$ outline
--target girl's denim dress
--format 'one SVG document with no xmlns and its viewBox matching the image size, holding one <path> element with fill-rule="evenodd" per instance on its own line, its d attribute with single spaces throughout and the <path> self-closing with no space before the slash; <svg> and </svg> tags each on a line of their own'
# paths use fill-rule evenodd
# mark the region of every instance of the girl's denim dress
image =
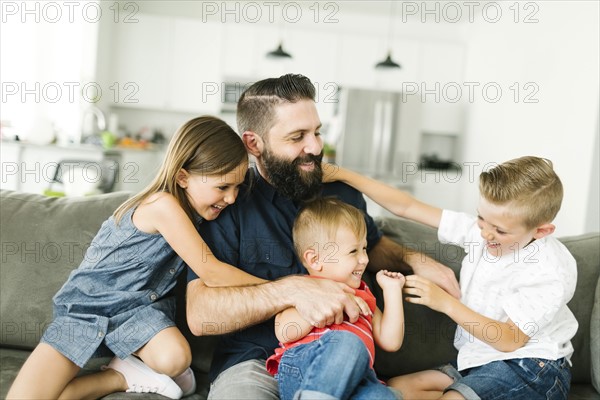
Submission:
<svg viewBox="0 0 600 400">
<path fill-rule="evenodd" d="M 132 222 L 133 208 L 123 216 L 118 226 L 112 216 L 104 222 L 86 252 L 84 259 L 78 269 L 72 271 L 68 280 L 54 297 L 54 320 L 45 331 L 41 341 L 49 344 L 81 368 L 91 357 L 109 356 L 113 353 L 122 359 L 136 351 L 162 330 L 175 325 L 175 296 L 166 297 L 175 286 L 178 275 L 186 265 L 160 234 L 149 234 L 139 231 Z"/>
</svg>

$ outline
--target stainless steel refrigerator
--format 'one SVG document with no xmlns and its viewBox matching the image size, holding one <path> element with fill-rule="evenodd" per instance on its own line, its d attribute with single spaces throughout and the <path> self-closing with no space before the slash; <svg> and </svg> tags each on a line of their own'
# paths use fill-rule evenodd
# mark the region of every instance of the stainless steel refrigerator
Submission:
<svg viewBox="0 0 600 400">
<path fill-rule="evenodd" d="M 408 187 L 418 165 L 418 153 L 420 129 L 420 102 L 411 99 L 416 96 L 404 96 L 398 92 L 350 88 L 341 88 L 339 95 L 339 104 L 333 131 L 328 135 L 334 142 L 336 149 L 336 162 L 340 165 L 375 178 L 386 181 L 399 187 Z"/>
</svg>

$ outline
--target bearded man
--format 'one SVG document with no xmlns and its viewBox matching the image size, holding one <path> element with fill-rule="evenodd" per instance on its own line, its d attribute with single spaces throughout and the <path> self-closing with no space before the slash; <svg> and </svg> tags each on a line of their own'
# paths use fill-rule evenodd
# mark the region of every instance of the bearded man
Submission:
<svg viewBox="0 0 600 400">
<path fill-rule="evenodd" d="M 293 222 L 303 203 L 317 196 L 334 196 L 362 210 L 367 224 L 369 270 L 377 271 L 381 269 L 396 270 L 406 274 L 414 273 L 428 277 L 454 295 L 459 296 L 458 283 L 450 269 L 421 254 L 410 251 L 383 236 L 367 213 L 365 200 L 360 192 L 340 182 L 322 183 L 323 172 L 321 165 L 323 144 L 320 134 L 321 123 L 315 105 L 315 88 L 309 79 L 301 75 L 286 74 L 278 78 L 270 78 L 254 83 L 240 97 L 237 109 L 238 128 L 248 152 L 255 158 L 255 167 L 251 169 L 235 203 L 225 208 L 218 219 L 200 226 L 200 233 L 216 257 L 223 261 L 270 282 L 254 286 L 232 287 L 207 287 L 190 269 L 188 275 L 187 300 L 188 325 L 194 335 L 225 334 L 214 355 L 210 373 L 211 385 L 209 399 L 278 399 L 277 381 L 266 371 L 265 361 L 279 344 L 274 333 L 274 316 L 284 309 L 295 307 L 306 320 L 319 327 L 342 322 L 345 314 L 352 323 L 359 319 L 360 309 L 350 288 L 341 283 L 320 279 L 310 279 L 303 276 L 307 273 L 293 251 L 292 230 Z M 333 244 L 331 257 L 335 257 L 336 248 Z"/>
</svg>

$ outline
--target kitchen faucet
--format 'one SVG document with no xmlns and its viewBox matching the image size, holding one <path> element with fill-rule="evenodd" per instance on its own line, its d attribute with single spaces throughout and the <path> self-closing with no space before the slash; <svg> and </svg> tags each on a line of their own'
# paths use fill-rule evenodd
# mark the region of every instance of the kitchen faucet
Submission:
<svg viewBox="0 0 600 400">
<path fill-rule="evenodd" d="M 106 129 L 106 119 L 104 114 L 98 107 L 94 106 L 89 106 L 84 112 L 82 118 L 82 129 L 83 137 L 85 137 L 99 133 Z M 90 117 L 96 117 L 96 131 L 94 128 L 86 119 Z"/>
</svg>

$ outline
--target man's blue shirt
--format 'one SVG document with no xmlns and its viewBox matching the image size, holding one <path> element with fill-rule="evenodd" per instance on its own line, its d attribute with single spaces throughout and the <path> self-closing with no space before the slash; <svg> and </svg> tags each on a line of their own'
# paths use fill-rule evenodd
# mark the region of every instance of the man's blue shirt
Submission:
<svg viewBox="0 0 600 400">
<path fill-rule="evenodd" d="M 224 209 L 216 220 L 200 224 L 199 233 L 217 258 L 260 278 L 272 280 L 295 274 L 306 274 L 307 272 L 295 254 L 292 237 L 292 229 L 295 218 L 302 205 L 278 194 L 273 187 L 264 180 L 256 170 L 251 169 L 235 203 Z M 212 382 L 222 371 L 238 363 L 252 359 L 267 359 L 278 345 L 274 330 L 274 317 L 264 322 L 240 331 L 222 336 L 221 342 L 214 353 L 210 376 Z M 378 242 L 382 235 L 371 218 L 366 212 L 366 203 L 362 194 L 348 185 L 338 182 L 323 184 L 322 197 L 336 197 L 364 212 L 367 225 L 368 251 Z M 188 282 L 198 278 L 194 272 L 188 268 Z"/>
</svg>

